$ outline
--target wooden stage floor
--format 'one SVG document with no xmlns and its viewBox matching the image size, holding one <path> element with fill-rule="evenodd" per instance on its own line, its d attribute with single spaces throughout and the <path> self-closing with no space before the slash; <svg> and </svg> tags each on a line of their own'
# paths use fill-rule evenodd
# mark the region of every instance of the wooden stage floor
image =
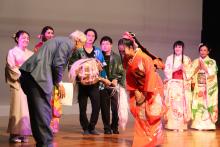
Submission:
<svg viewBox="0 0 220 147">
<path fill-rule="evenodd" d="M 120 135 L 104 135 L 103 133 L 101 117 L 97 125 L 97 129 L 102 135 L 95 135 L 83 136 L 81 133 L 81 128 L 78 119 L 79 115 L 63 115 L 61 120 L 60 131 L 59 133 L 55 135 L 54 142 L 54 147 L 131 147 L 132 143 L 133 129 L 133 119 L 130 115 L 130 120 L 125 131 L 120 130 Z M 165 130 L 165 139 L 164 143 L 161 147 L 176 147 L 174 146 L 183 147 L 216 147 L 220 146 L 220 127 L 215 131 L 198 131 L 189 129 L 188 131 L 180 132 L 171 131 Z M 8 121 L 8 117 L 0 117 L 0 147 L 34 147 L 35 145 L 33 138 L 29 136 L 29 143 L 22 143 L 12 144 L 8 143 L 8 136 L 9 136 L 6 132 L 7 125 Z"/>
</svg>

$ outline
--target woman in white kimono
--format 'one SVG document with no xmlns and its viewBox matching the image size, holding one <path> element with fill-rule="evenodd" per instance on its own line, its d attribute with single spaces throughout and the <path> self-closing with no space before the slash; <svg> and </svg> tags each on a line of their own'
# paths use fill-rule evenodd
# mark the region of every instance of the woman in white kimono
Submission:
<svg viewBox="0 0 220 147">
<path fill-rule="evenodd" d="M 187 123 L 190 119 L 190 101 L 192 96 L 191 93 L 191 86 L 189 78 L 190 73 L 188 73 L 188 69 L 190 69 L 191 61 L 189 57 L 184 55 L 184 43 L 181 41 L 176 41 L 173 46 L 173 54 L 167 57 L 164 70 L 166 78 L 165 83 L 165 103 L 168 109 L 167 113 L 165 116 L 165 128 L 172 130 L 181 131 L 186 130 L 187 128 Z"/>
<path fill-rule="evenodd" d="M 217 73 L 217 66 L 215 60 L 211 59 L 208 55 L 209 55 L 209 49 L 207 45 L 203 44 L 202 43 L 199 47 L 199 51 L 200 57 L 194 60 L 192 64 L 193 74 L 194 72 L 192 79 L 193 79 L 192 84 L 194 88 L 193 89 L 192 110 L 192 123 L 191 128 L 197 129 L 200 130 L 212 130 L 216 129 L 216 128 L 215 124 L 218 118 L 218 94 Z"/>
<path fill-rule="evenodd" d="M 6 81 L 10 86 L 10 99 L 11 97 L 10 106 L 10 110 L 8 127 L 7 132 L 11 134 L 10 135 L 9 141 L 15 143 L 24 142 L 28 142 L 27 136 L 31 134 L 31 130 L 27 100 L 26 96 L 23 92 L 20 85 L 19 78 L 21 74 L 19 70 L 19 68 L 33 53 L 33 52 L 27 49 L 27 47 L 29 43 L 29 36 L 28 32 L 21 30 L 19 30 L 13 37 L 17 45 L 13 48 L 9 50 L 6 61 L 6 65 L 5 70 Z"/>
</svg>

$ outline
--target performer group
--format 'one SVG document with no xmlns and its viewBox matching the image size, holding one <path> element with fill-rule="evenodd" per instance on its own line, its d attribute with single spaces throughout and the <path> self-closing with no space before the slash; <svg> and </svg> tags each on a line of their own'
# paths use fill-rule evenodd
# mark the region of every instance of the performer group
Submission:
<svg viewBox="0 0 220 147">
<path fill-rule="evenodd" d="M 13 38 L 16 44 L 13 48 L 9 50 L 6 60 L 5 73 L 6 81 L 9 85 L 11 98 L 9 120 L 7 132 L 10 134 L 9 138 L 9 142 L 14 143 L 28 142 L 28 136 L 33 135 L 37 147 L 53 146 L 53 142 L 54 134 L 59 133 L 59 122 L 62 115 L 62 107 L 61 100 L 64 99 L 68 92 L 63 81 L 62 81 L 65 68 L 67 67 L 69 79 L 73 85 L 74 90 L 73 95 L 76 95 L 79 106 L 79 124 L 82 126 L 82 135 L 99 135 L 96 126 L 100 111 L 103 124 L 104 134 L 116 134 L 120 135 L 119 128 L 125 129 L 128 119 L 127 109 L 129 109 L 134 118 L 134 128 L 133 147 L 151 147 L 163 144 L 164 136 L 164 129 L 180 132 L 190 129 L 203 130 L 215 130 L 218 117 L 218 97 L 217 68 L 215 60 L 209 57 L 210 48 L 207 44 L 201 43 L 198 47 L 198 58 L 191 60 L 184 52 L 185 43 L 180 40 L 175 41 L 171 50 L 172 54 L 168 56 L 165 62 L 160 58 L 152 54 L 143 46 L 132 32 L 125 32 L 118 42 L 118 54 L 113 51 L 113 42 L 111 36 L 103 36 L 100 40 L 100 47 L 94 45 L 99 36 L 94 28 L 88 28 L 84 32 L 77 30 L 73 32 L 67 37 L 55 37 L 55 33 L 53 27 L 49 26 L 45 26 L 42 30 L 39 36 L 40 40 L 32 51 L 28 49 L 30 37 L 29 33 L 24 30 L 20 30 L 14 34 Z M 88 120 L 87 113 L 87 109 L 88 97 L 91 102 L 91 115 Z M 162 80 L 157 70 L 163 70 L 166 79 Z"/>
</svg>

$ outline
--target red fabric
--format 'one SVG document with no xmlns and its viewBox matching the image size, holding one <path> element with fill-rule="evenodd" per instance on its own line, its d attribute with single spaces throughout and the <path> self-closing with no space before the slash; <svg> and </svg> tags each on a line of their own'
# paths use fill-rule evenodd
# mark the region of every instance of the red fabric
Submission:
<svg viewBox="0 0 220 147">
<path fill-rule="evenodd" d="M 36 45 L 35 46 L 34 51 L 35 53 L 38 52 L 39 49 L 43 44 L 42 40 L 41 42 L 40 42 Z"/>
<path fill-rule="evenodd" d="M 162 123 L 160 118 L 162 118 L 159 116 L 155 116 L 149 115 L 148 111 L 149 107 L 148 106 L 150 105 L 145 105 L 148 103 L 144 103 L 144 104 L 140 106 L 136 106 L 136 104 L 135 97 L 131 97 L 130 100 L 130 109 L 135 119 L 135 126 L 134 137 L 132 147 L 153 147 L 157 145 L 162 144 L 164 137 L 164 135 L 162 129 Z M 141 112 L 145 112 L 146 117 L 145 118 L 145 119 L 140 117 Z"/>
<path fill-rule="evenodd" d="M 128 91 L 136 90 L 138 89 L 142 92 L 144 93 L 149 92 L 154 92 L 157 83 L 156 82 L 156 76 L 154 72 L 154 67 L 152 59 L 140 50 L 138 50 L 132 62 L 133 63 L 128 64 L 128 67 L 126 75 L 126 79 L 127 83 L 126 87 Z"/>
<path fill-rule="evenodd" d="M 178 70 L 172 73 L 172 78 L 175 79 L 183 79 L 183 72 L 180 68 L 180 70 Z"/>
<path fill-rule="evenodd" d="M 131 40 L 133 42 L 135 42 L 135 40 L 132 35 L 128 32 L 125 32 L 122 37 L 123 38 Z"/>
</svg>

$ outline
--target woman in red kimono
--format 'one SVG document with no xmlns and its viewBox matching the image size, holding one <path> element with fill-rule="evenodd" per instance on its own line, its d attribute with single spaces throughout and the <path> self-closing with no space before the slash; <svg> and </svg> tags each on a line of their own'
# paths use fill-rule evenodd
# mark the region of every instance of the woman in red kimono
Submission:
<svg viewBox="0 0 220 147">
<path fill-rule="evenodd" d="M 41 33 L 38 38 L 42 40 L 36 44 L 34 50 L 35 53 L 37 53 L 39 49 L 43 44 L 45 42 L 50 39 L 54 38 L 54 29 L 50 26 L 46 26 L 42 29 Z"/>
<path fill-rule="evenodd" d="M 146 147 L 159 145 L 162 143 L 163 139 L 162 123 L 161 119 L 164 112 L 164 106 L 160 92 L 158 81 L 157 82 L 158 78 L 155 71 L 154 64 L 152 58 L 145 53 L 139 48 L 137 48 L 138 44 L 135 41 L 133 37 L 130 33 L 126 32 L 123 36 L 123 38 L 119 40 L 118 44 L 120 52 L 126 61 L 124 65 L 126 72 L 126 88 L 129 93 L 130 97 L 129 104 L 130 102 L 130 110 L 133 115 L 135 119 L 135 129 L 133 143 L 132 147 Z"/>
</svg>

